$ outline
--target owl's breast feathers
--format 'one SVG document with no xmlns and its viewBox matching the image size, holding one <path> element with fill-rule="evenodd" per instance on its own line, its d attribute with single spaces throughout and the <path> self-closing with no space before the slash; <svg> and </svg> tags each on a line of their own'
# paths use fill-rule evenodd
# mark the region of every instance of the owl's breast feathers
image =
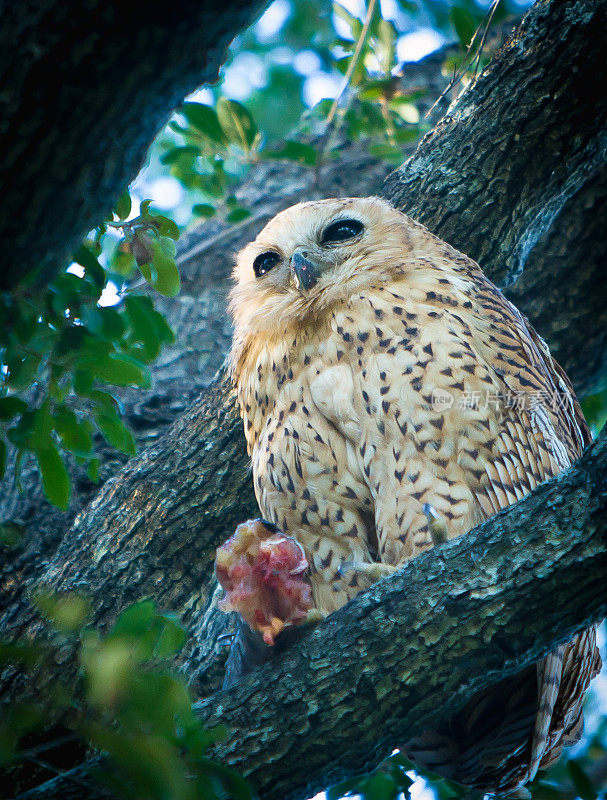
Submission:
<svg viewBox="0 0 607 800">
<path fill-rule="evenodd" d="M 590 437 L 568 379 L 551 358 L 546 346 L 520 314 L 485 277 L 475 263 L 424 231 L 423 244 L 391 269 L 367 275 L 367 282 L 298 326 L 276 327 L 268 337 L 240 330 L 232 361 L 252 464 L 257 498 L 263 515 L 302 543 L 311 566 L 311 581 L 315 604 L 328 613 L 341 606 L 365 585 L 359 576 L 341 577 L 338 567 L 346 561 L 401 563 L 433 545 L 424 508 L 428 503 L 445 523 L 448 537 L 453 539 L 517 500 L 573 462 Z M 538 665 L 538 674 L 521 675 L 506 691 L 511 702 L 495 706 L 495 692 L 479 696 L 432 739 L 410 744 L 412 756 L 463 783 L 501 790 L 531 779 L 540 762 L 545 767 L 581 732 L 581 702 L 587 685 L 600 666 L 593 628 L 576 637 Z M 482 719 L 482 729 L 470 723 Z"/>
</svg>

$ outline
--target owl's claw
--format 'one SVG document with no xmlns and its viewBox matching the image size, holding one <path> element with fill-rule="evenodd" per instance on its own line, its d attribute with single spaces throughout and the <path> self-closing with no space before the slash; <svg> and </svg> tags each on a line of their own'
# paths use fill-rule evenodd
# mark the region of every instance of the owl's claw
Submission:
<svg viewBox="0 0 607 800">
<path fill-rule="evenodd" d="M 387 564 L 374 562 L 370 563 L 347 561 L 341 564 L 338 569 L 339 574 L 342 578 L 346 577 L 348 573 L 353 572 L 365 575 L 372 582 L 378 581 L 382 578 L 392 574 L 396 571 L 397 567 Z"/>
<path fill-rule="evenodd" d="M 328 615 L 326 613 L 315 607 L 308 610 L 306 618 L 301 625 L 316 625 L 322 622 L 326 619 Z"/>
<path fill-rule="evenodd" d="M 440 544 L 448 540 L 448 536 L 446 523 L 442 519 L 432 505 L 424 503 L 422 507 L 423 512 L 426 517 L 430 534 L 434 544 Z"/>
</svg>

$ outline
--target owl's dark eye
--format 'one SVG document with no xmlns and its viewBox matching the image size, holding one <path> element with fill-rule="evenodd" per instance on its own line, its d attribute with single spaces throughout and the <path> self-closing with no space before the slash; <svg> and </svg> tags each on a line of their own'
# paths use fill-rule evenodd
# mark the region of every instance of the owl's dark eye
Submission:
<svg viewBox="0 0 607 800">
<path fill-rule="evenodd" d="M 280 260 L 279 254 L 273 251 L 269 251 L 261 254 L 256 257 L 253 263 L 253 269 L 256 277 L 260 277 L 270 271 Z"/>
<path fill-rule="evenodd" d="M 322 244 L 337 243 L 354 237 L 361 233 L 364 229 L 364 225 L 360 221 L 353 219 L 341 219 L 334 222 L 325 228 L 320 239 Z"/>
</svg>

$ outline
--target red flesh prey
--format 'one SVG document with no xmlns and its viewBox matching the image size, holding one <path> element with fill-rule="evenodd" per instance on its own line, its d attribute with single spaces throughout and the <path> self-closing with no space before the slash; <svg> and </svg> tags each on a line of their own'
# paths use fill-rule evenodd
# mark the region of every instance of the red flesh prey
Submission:
<svg viewBox="0 0 607 800">
<path fill-rule="evenodd" d="M 276 637 L 285 626 L 299 624 L 306 619 L 308 610 L 313 606 L 311 588 L 304 575 L 308 565 L 303 549 L 296 540 L 277 531 L 269 529 L 262 520 L 250 520 L 238 526 L 232 537 L 217 551 L 215 565 L 216 575 L 226 594 L 218 605 L 224 612 L 237 611 L 252 629 L 259 631 L 267 645 L 273 645 Z"/>
</svg>

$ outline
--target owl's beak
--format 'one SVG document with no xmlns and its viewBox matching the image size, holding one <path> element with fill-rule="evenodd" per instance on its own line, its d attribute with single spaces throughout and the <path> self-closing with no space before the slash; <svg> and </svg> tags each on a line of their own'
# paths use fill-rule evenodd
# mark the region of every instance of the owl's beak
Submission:
<svg viewBox="0 0 607 800">
<path fill-rule="evenodd" d="M 291 271 L 296 288 L 302 288 L 306 291 L 316 285 L 321 275 L 321 270 L 318 265 L 309 259 L 300 252 L 295 252 L 290 260 Z"/>
</svg>

